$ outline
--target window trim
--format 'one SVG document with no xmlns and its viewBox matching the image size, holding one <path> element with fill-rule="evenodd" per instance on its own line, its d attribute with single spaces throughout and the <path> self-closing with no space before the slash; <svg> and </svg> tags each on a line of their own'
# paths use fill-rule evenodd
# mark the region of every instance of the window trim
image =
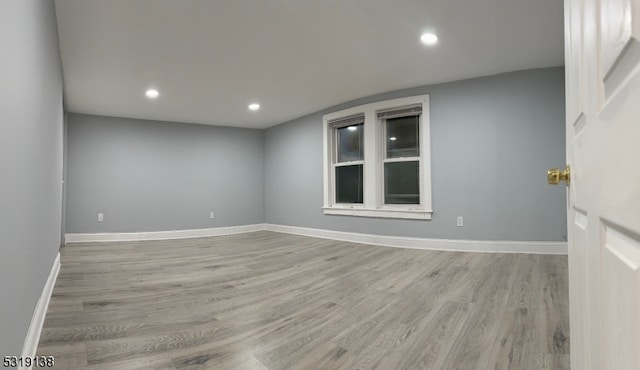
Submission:
<svg viewBox="0 0 640 370">
<path fill-rule="evenodd" d="M 433 214 L 431 199 L 431 159 L 430 136 L 429 94 L 382 101 L 361 105 L 330 113 L 323 116 L 323 177 L 324 199 L 323 207 L 324 214 L 370 217 L 430 220 Z M 401 204 L 384 205 L 384 141 L 383 120 L 377 118 L 377 112 L 383 110 L 421 104 L 422 108 L 419 124 L 419 143 L 420 153 L 419 158 L 420 178 L 420 204 L 405 205 Z M 334 159 L 335 153 L 334 149 L 336 144 L 335 130 L 329 123 L 341 118 L 352 116 L 364 113 L 365 120 L 364 125 L 363 190 L 363 203 L 350 204 L 340 203 L 335 203 Z"/>
</svg>

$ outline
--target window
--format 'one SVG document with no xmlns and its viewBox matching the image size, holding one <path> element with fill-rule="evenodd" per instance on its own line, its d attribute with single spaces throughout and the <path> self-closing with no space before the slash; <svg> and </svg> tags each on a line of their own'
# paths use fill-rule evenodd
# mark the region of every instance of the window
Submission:
<svg viewBox="0 0 640 370">
<path fill-rule="evenodd" d="M 332 121 L 330 124 L 336 136 L 335 140 L 336 142 L 335 148 L 336 154 L 334 163 L 335 185 L 335 202 L 343 204 L 363 204 L 363 193 L 364 181 L 363 177 L 364 157 L 364 116 L 360 115 L 353 117 L 349 117 Z"/>
<path fill-rule="evenodd" d="M 324 162 L 324 213 L 356 216 L 427 219 L 431 218 L 431 194 L 429 133 L 428 95 L 384 101 L 360 106 L 323 116 Z"/>
</svg>

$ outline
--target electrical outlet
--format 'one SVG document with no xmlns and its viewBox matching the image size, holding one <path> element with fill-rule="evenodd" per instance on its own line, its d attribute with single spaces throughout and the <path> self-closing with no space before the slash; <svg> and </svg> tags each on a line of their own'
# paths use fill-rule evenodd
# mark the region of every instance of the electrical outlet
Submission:
<svg viewBox="0 0 640 370">
<path fill-rule="evenodd" d="M 214 219 L 214 215 L 215 217 L 214 212 L 215 211 L 210 211 L 209 217 L 210 219 Z"/>
<path fill-rule="evenodd" d="M 463 225 L 463 216 L 458 216 L 457 219 L 457 227 L 462 227 Z"/>
<path fill-rule="evenodd" d="M 103 222 L 104 220 L 104 214 L 102 213 L 98 213 L 97 216 L 97 222 Z"/>
</svg>

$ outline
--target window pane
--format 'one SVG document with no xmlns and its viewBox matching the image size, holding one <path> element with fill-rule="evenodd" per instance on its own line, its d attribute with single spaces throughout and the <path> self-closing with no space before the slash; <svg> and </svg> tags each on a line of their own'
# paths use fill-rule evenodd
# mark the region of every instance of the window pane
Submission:
<svg viewBox="0 0 640 370">
<path fill-rule="evenodd" d="M 359 124 L 337 129 L 338 143 L 338 163 L 342 162 L 363 160 L 364 134 L 364 124 Z"/>
<path fill-rule="evenodd" d="M 363 203 L 363 165 L 354 165 L 352 166 L 345 166 L 335 167 L 336 173 L 336 203 Z"/>
<path fill-rule="evenodd" d="M 387 142 L 386 145 L 387 149 L 386 158 L 413 157 L 419 156 L 419 143 L 418 139 L 419 135 L 419 116 L 414 116 L 386 119 L 386 138 Z"/>
<path fill-rule="evenodd" d="M 384 164 L 385 192 L 385 204 L 420 204 L 419 177 L 419 161 L 408 161 L 406 162 L 393 162 Z"/>
</svg>

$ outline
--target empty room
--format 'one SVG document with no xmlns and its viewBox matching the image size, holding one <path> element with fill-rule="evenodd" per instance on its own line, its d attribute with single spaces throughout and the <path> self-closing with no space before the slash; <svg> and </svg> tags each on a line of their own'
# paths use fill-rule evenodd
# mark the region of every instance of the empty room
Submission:
<svg viewBox="0 0 640 370">
<path fill-rule="evenodd" d="M 2 185 L 0 215 L 0 354 L 3 368 L 110 369 L 395 369 L 640 370 L 640 1 L 634 0 L 482 0 L 471 2 L 436 0 L 269 1 L 251 0 L 8 0 L 0 2 L 1 35 L 0 136 Z"/>
</svg>

